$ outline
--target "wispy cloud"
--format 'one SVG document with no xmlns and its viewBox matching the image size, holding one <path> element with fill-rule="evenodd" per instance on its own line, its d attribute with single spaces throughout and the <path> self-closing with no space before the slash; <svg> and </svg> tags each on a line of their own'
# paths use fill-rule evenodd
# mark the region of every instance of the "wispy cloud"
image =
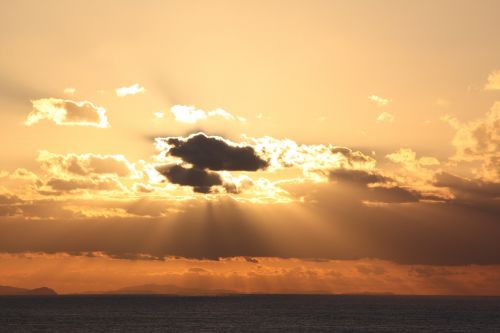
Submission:
<svg viewBox="0 0 500 333">
<path fill-rule="evenodd" d="M 387 105 L 392 101 L 389 99 L 385 98 L 375 95 L 370 95 L 368 98 L 379 106 L 382 107 Z"/>
</svg>

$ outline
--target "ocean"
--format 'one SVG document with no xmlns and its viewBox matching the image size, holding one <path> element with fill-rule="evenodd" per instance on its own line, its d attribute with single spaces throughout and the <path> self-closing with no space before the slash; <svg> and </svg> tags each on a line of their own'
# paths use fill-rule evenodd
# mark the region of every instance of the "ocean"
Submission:
<svg viewBox="0 0 500 333">
<path fill-rule="evenodd" d="M 500 332 L 500 297 L 395 296 L 349 295 L 275 295 L 178 297 L 174 296 L 130 295 L 100 296 L 0 296 L 0 332 L 190 332 L 254 332 L 263 331 L 306 332 Z"/>
</svg>

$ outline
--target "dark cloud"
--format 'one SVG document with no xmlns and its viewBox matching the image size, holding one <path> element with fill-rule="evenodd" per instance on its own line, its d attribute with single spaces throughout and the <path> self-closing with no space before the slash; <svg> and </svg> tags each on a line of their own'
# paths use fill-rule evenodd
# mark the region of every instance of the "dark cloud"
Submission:
<svg viewBox="0 0 500 333">
<path fill-rule="evenodd" d="M 440 187 L 447 187 L 451 189 L 454 193 L 467 195 L 484 197 L 491 198 L 500 198 L 500 183 L 484 181 L 479 179 L 475 179 L 471 180 L 470 179 L 462 178 L 452 174 L 444 172 L 443 172 L 436 174 L 434 185 Z"/>
<path fill-rule="evenodd" d="M 329 177 L 330 181 L 335 181 L 364 189 L 362 196 L 363 200 L 386 203 L 397 203 L 414 202 L 419 200 L 420 195 L 417 193 L 401 186 L 392 184 L 396 182 L 392 178 L 384 176 L 376 172 L 370 171 L 351 169 L 346 169 L 342 168 L 329 171 Z"/>
<path fill-rule="evenodd" d="M 364 185 L 378 183 L 384 183 L 390 181 L 391 179 L 374 172 L 352 169 L 336 169 L 329 172 L 329 177 L 330 181 L 335 181 L 355 183 L 357 184 Z"/>
<path fill-rule="evenodd" d="M 191 186 L 195 192 L 204 193 L 209 193 L 213 186 L 222 185 L 226 192 L 236 194 L 241 192 L 242 188 L 251 186 L 251 183 L 246 182 L 240 186 L 229 183 L 225 183 L 219 174 L 211 171 L 256 171 L 260 169 L 264 169 L 268 166 L 268 162 L 259 157 L 251 146 L 243 145 L 237 145 L 219 137 L 213 136 L 208 136 L 203 133 L 197 133 L 186 138 L 180 137 L 169 137 L 162 139 L 158 139 L 164 141 L 170 146 L 166 152 L 169 155 L 181 158 L 184 162 L 192 165 L 192 167 L 187 167 L 183 165 L 168 166 L 163 166 L 157 167 L 157 170 L 171 182 L 177 184 L 185 186 Z"/>
<path fill-rule="evenodd" d="M 0 205 L 7 205 L 21 202 L 21 201 L 17 196 L 9 194 L 0 194 Z"/>
<path fill-rule="evenodd" d="M 435 180 L 434 185 L 438 187 L 446 187 L 453 193 L 453 198 L 449 199 L 449 202 L 457 205 L 471 207 L 486 212 L 492 213 L 498 215 L 500 214 L 500 183 L 496 182 L 487 181 L 480 179 L 468 179 L 464 178 L 444 172 L 442 172 L 435 175 Z"/>
<path fill-rule="evenodd" d="M 166 166 L 160 166 L 155 168 L 172 183 L 187 186 L 191 186 L 195 192 L 202 193 L 209 193 L 212 186 L 220 185 L 224 184 L 219 174 L 201 169 L 197 168 L 188 168 L 178 165 Z"/>
<path fill-rule="evenodd" d="M 390 203 L 401 203 L 414 202 L 418 201 L 421 196 L 417 193 L 400 186 L 396 186 L 386 187 L 381 186 L 379 187 L 374 187 L 368 188 L 369 196 L 367 196 L 367 200 L 372 200 L 377 202 Z"/>
<path fill-rule="evenodd" d="M 331 153 L 334 154 L 339 154 L 344 156 L 349 164 L 353 166 L 353 163 L 366 163 L 372 161 L 372 158 L 366 155 L 365 155 L 359 151 L 354 151 L 349 148 L 336 146 L 336 147 L 331 148 Z"/>
<path fill-rule="evenodd" d="M 168 151 L 168 154 L 177 157 L 199 169 L 208 169 L 216 171 L 226 170 L 231 171 L 256 171 L 260 169 L 264 169 L 268 166 L 268 162 L 259 157 L 251 146 L 234 145 L 221 138 L 208 136 L 202 133 L 198 133 L 185 138 L 174 137 L 166 138 L 165 141 L 172 146 Z"/>
</svg>

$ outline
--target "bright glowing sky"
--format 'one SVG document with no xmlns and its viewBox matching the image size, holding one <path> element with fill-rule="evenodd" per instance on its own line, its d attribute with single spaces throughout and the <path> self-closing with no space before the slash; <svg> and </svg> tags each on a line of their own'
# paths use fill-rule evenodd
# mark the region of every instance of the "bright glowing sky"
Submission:
<svg viewBox="0 0 500 333">
<path fill-rule="evenodd" d="M 440 1 L 428 2 L 362 1 L 209 1 L 13 1 L 0 6 L 0 125 L 0 284 L 27 287 L 46 285 L 62 292 L 96 291 L 149 283 L 250 292 L 390 292 L 406 294 L 500 294 L 500 42 L 500 3 L 496 1 Z"/>
</svg>

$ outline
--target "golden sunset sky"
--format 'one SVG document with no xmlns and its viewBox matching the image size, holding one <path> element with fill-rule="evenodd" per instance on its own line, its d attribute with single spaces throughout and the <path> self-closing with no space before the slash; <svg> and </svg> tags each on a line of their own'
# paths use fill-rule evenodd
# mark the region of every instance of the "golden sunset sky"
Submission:
<svg viewBox="0 0 500 333">
<path fill-rule="evenodd" d="M 275 293 L 295 292 L 500 295 L 500 1 L 275 1 L 2 1 L 0 14 L 0 285 L 33 288 L 46 285 L 62 293 L 97 292 L 144 284 L 173 285 L 204 290 Z"/>
</svg>

